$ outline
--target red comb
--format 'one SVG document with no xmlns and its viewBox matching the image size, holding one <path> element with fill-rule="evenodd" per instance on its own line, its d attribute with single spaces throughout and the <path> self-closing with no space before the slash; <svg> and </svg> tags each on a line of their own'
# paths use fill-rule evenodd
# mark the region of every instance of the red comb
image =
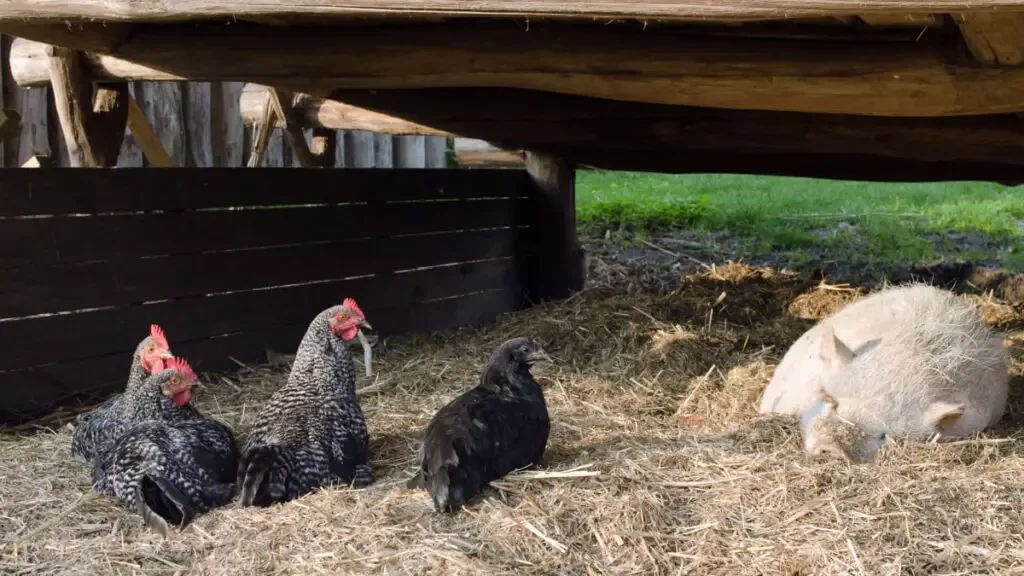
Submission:
<svg viewBox="0 0 1024 576">
<path fill-rule="evenodd" d="M 353 298 L 347 298 L 343 301 L 342 305 L 348 308 L 355 314 L 362 318 L 365 318 L 365 314 L 361 310 Z"/>
<path fill-rule="evenodd" d="M 160 346 L 165 349 L 169 349 L 169 345 L 162 329 L 159 325 L 152 324 L 150 328 L 150 335 L 153 340 Z"/>
<path fill-rule="evenodd" d="M 196 375 L 186 360 L 180 357 L 174 357 L 167 360 L 165 364 L 165 369 L 169 369 L 174 370 L 184 375 L 190 381 L 196 379 Z"/>
</svg>

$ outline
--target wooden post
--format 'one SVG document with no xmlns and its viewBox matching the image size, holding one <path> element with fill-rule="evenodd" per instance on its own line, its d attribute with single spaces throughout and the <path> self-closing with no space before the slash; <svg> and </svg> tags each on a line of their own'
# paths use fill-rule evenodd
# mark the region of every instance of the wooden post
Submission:
<svg viewBox="0 0 1024 576">
<path fill-rule="evenodd" d="M 76 167 L 111 167 L 116 164 L 125 132 L 128 110 L 128 84 L 121 82 L 97 87 L 94 100 L 93 87 L 80 53 L 64 48 L 50 46 L 49 55 L 51 82 L 56 108 L 72 165 Z"/>
<path fill-rule="evenodd" d="M 0 143 L 17 135 L 20 130 L 20 116 L 16 111 L 10 110 L 0 110 Z"/>
<path fill-rule="evenodd" d="M 253 138 L 251 154 L 247 163 L 247 167 L 253 168 L 258 167 L 262 164 L 264 156 L 270 141 L 271 132 L 274 130 L 274 123 L 276 118 L 274 108 L 269 97 L 265 102 L 262 117 L 262 121 L 255 124 L 255 133 Z"/>
<path fill-rule="evenodd" d="M 575 210 L 575 168 L 572 163 L 542 154 L 526 152 L 526 170 L 536 186 L 529 201 L 530 221 L 529 233 L 520 257 L 528 297 L 535 302 L 552 299 L 563 299 L 584 288 L 585 273 L 583 252 L 577 237 Z"/>
<path fill-rule="evenodd" d="M 293 92 L 273 87 L 269 87 L 267 93 L 276 115 L 284 124 L 284 128 L 287 139 L 301 166 L 305 168 L 320 167 L 320 164 L 311 152 L 307 145 L 301 124 L 293 106 L 294 98 Z M 268 126 L 273 129 L 274 123 L 270 122 Z"/>
</svg>

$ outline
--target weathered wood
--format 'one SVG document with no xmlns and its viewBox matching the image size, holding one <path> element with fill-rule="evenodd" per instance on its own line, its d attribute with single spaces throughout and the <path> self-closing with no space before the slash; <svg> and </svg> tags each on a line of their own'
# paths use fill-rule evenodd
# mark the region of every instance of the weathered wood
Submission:
<svg viewBox="0 0 1024 576">
<path fill-rule="evenodd" d="M 158 265 L 146 260 L 96 262 L 91 264 L 8 269 L 0 279 L 0 288 L 6 296 L 0 302 L 0 318 L 114 305 L 136 305 L 147 301 L 178 297 L 199 297 L 214 293 L 255 289 L 410 269 L 440 264 L 513 256 L 521 235 L 516 229 L 500 229 L 454 233 L 418 235 L 371 240 L 175 256 L 160 259 Z M 67 286 L 78 287 L 75 293 L 69 293 Z"/>
<path fill-rule="evenodd" d="M 370 168 L 375 166 L 374 134 L 369 132 L 358 130 L 346 130 L 344 136 L 344 166 L 347 168 Z"/>
<path fill-rule="evenodd" d="M 526 242 L 520 245 L 519 261 L 524 264 L 523 275 L 528 297 L 535 302 L 551 299 L 561 299 L 583 289 L 585 276 L 584 255 L 577 237 L 575 210 L 575 167 L 569 162 L 533 152 L 526 152 L 526 169 L 536 185 L 537 193 L 530 201 L 530 226 Z"/>
<path fill-rule="evenodd" d="M 423 136 L 401 136 L 394 139 L 394 166 L 400 168 L 424 168 L 426 162 L 425 151 L 425 142 Z"/>
<path fill-rule="evenodd" d="M 35 156 L 53 157 L 52 151 L 49 140 L 48 125 L 49 125 L 48 110 L 49 88 L 34 88 L 29 90 L 12 90 L 11 107 L 16 110 L 21 118 L 21 128 L 18 139 L 9 141 L 8 148 L 5 153 L 9 160 L 8 165 L 22 165 Z"/>
<path fill-rule="evenodd" d="M 302 124 L 294 111 L 293 104 L 294 94 L 286 90 L 272 87 L 268 90 L 267 95 L 279 121 L 283 123 L 283 129 L 293 152 L 300 166 L 306 168 L 317 167 L 318 163 L 309 149 L 303 130 Z M 274 127 L 275 122 L 268 118 L 268 124 Z"/>
<path fill-rule="evenodd" d="M 335 101 L 328 101 L 305 94 L 296 94 L 293 106 L 300 120 L 300 124 L 305 127 L 318 126 L 328 126 L 336 129 L 369 131 L 381 134 L 402 135 L 432 135 L 451 136 L 451 134 L 433 128 Z M 256 84 L 246 84 L 239 100 L 239 110 L 244 120 L 249 123 L 259 122 L 268 91 L 266 87 Z M 280 127 L 284 125 L 279 119 L 276 126 Z"/>
<path fill-rule="evenodd" d="M 425 136 L 425 168 L 443 168 L 447 167 L 447 138 L 443 136 Z"/>
<path fill-rule="evenodd" d="M 143 82 L 138 85 L 142 96 L 138 103 L 150 125 L 170 157 L 172 167 L 185 167 L 187 155 L 187 144 L 184 103 L 184 82 Z"/>
<path fill-rule="evenodd" d="M 183 100 L 184 111 L 182 120 L 185 124 L 186 147 L 187 151 L 186 165 L 194 167 L 210 167 L 214 165 L 212 135 L 211 84 L 206 82 L 190 82 L 185 84 L 185 90 Z"/>
<path fill-rule="evenodd" d="M 250 168 L 255 168 L 259 167 L 263 164 L 273 131 L 276 118 L 276 111 L 270 98 L 267 98 L 264 102 L 260 120 L 252 125 L 254 133 L 252 140 L 252 148 L 249 159 L 246 166 Z"/>
<path fill-rule="evenodd" d="M 524 155 L 522 151 L 509 151 L 496 147 L 485 141 L 481 140 L 465 138 L 454 138 L 454 150 L 459 167 L 524 167 Z"/>
<path fill-rule="evenodd" d="M 741 20 L 764 19 L 812 18 L 829 16 L 886 13 L 926 13 L 981 12 L 1024 9 L 1019 0 L 990 0 L 983 3 L 970 0 L 774 0 L 670 0 L 648 1 L 608 0 L 494 0 L 470 2 L 462 0 L 326 0 L 300 6 L 285 0 L 271 0 L 255 3 L 242 0 L 183 0 L 171 3 L 141 3 L 128 0 L 77 0 L 73 2 L 33 2 L 29 0 L 13 0 L 0 6 L 0 19 L 36 22 L 88 19 L 143 22 L 192 21 L 201 19 L 230 20 L 264 17 L 283 22 L 305 15 L 324 20 L 330 17 L 382 17 L 425 18 L 471 16 L 534 17 L 593 19 Z"/>
<path fill-rule="evenodd" d="M 142 168 L 145 164 L 145 155 L 137 141 L 136 137 L 131 128 L 132 124 L 133 112 L 132 106 L 136 95 L 135 85 L 130 83 L 129 88 L 130 101 L 129 102 L 128 118 L 126 124 L 127 128 L 122 143 L 121 150 L 118 157 L 117 167 L 122 168 Z M 134 118 L 136 122 L 140 117 L 144 119 L 139 110 L 136 102 L 135 105 Z"/>
<path fill-rule="evenodd" d="M 175 171 L 173 176 L 155 179 L 149 171 L 98 170 L 76 171 L 73 178 L 74 186 L 68 184 L 70 176 L 62 171 L 39 174 L 28 174 L 15 170 L 4 174 L 4 192 L 0 196 L 0 217 L 12 216 L 194 210 L 246 206 L 278 206 L 285 202 L 293 205 L 444 200 L 482 198 L 522 198 L 528 185 L 527 175 L 503 170 L 447 171 L 391 170 L 297 171 L 288 175 L 288 194 L 284 199 L 274 181 L 281 177 L 268 169 L 235 170 L 228 168 Z M 152 190 L 158 187 L 159 193 L 139 194 L 139 190 Z"/>
<path fill-rule="evenodd" d="M 616 150 L 648 151 L 679 155 L 681 161 L 693 150 L 728 156 L 731 150 L 802 154 L 858 155 L 911 160 L 1023 165 L 1024 161 L 1024 118 L 1012 115 L 954 118 L 891 118 L 844 115 L 731 110 L 640 104 L 509 89 L 443 89 L 419 90 L 339 91 L 335 98 L 475 138 L 484 139 L 508 149 L 566 147 L 607 151 L 604 156 L 613 156 Z M 503 111 L 499 118 L 477 105 L 481 101 Z M 326 100 L 321 107 L 329 107 L 334 100 Z"/>
<path fill-rule="evenodd" d="M 242 83 L 214 82 L 211 86 L 211 139 L 213 150 L 214 166 L 223 167 L 241 167 L 245 165 L 245 126 L 239 112 L 239 100 L 243 86 Z"/>
<path fill-rule="evenodd" d="M 195 211 L 64 218 L 0 220 L 0 270 L 16 267 L 80 264 L 98 260 L 121 260 L 160 256 L 349 240 L 362 238 L 525 225 L 525 201 L 515 199 L 469 201 L 377 203 L 306 208 Z M 188 234 L 154 234 L 153 230 L 187 230 Z"/>
<path fill-rule="evenodd" d="M 1015 12 L 1011 13 L 957 13 L 956 18 L 965 41 L 972 55 L 977 60 L 986 64 L 1017 65 L 1024 63 L 1024 12 Z"/>
<path fill-rule="evenodd" d="M 0 110 L 0 144 L 5 141 L 18 135 L 20 128 L 20 116 L 15 110 Z M 0 149 L 0 158 L 2 158 L 2 149 Z M 2 94 L 0 94 L 0 100 L 2 100 Z"/>
<path fill-rule="evenodd" d="M 110 84 L 98 87 L 94 93 L 92 82 L 78 52 L 58 47 L 50 47 L 50 61 L 51 83 L 58 116 L 71 161 L 71 166 L 97 168 L 116 166 L 125 131 L 128 108 L 128 87 L 126 83 Z"/>
<path fill-rule="evenodd" d="M 452 22 L 445 24 L 386 28 L 358 27 L 295 30 L 239 24 L 224 28 L 196 28 L 141 32 L 118 50 L 119 57 L 165 71 L 199 80 L 245 80 L 323 95 L 332 89 L 351 88 L 384 89 L 487 86 L 523 88 L 631 101 L 740 109 L 777 110 L 893 116 L 932 116 L 1024 112 L 1024 67 L 995 70 L 974 68 L 958 62 L 959 54 L 943 39 L 926 35 L 917 42 L 899 43 L 831 42 L 743 39 L 614 26 L 561 26 L 532 24 L 529 31 L 505 24 Z M 183 57 L 176 47 L 201 44 L 210 58 Z"/>
<path fill-rule="evenodd" d="M 0 323 L 0 341 L 5 343 L 5 353 L 0 359 L 0 371 L 82 359 L 114 352 L 129 354 L 151 323 L 160 324 L 174 342 L 195 340 L 213 334 L 223 334 L 289 325 L 298 319 L 309 318 L 343 295 L 356 298 L 364 312 L 449 297 L 471 292 L 514 287 L 518 285 L 518 274 L 514 260 L 506 259 L 433 268 L 400 274 L 328 282 L 180 300 L 63 315 L 31 318 Z M 374 324 L 375 328 L 387 330 L 391 326 Z"/>
<path fill-rule="evenodd" d="M 874 14 L 863 14 L 859 15 L 859 19 L 869 25 L 879 27 L 893 27 L 893 26 L 914 28 L 920 30 L 927 28 L 941 25 L 941 15 L 916 13 L 878 13 Z"/>
<path fill-rule="evenodd" d="M 374 168 L 390 168 L 395 167 L 395 144 L 396 138 L 389 134 L 373 133 Z"/>
<path fill-rule="evenodd" d="M 172 167 L 172 161 L 170 156 L 150 124 L 145 114 L 134 98 L 130 98 L 128 105 L 127 126 L 131 130 L 134 140 L 138 144 L 150 166 L 155 167 Z"/>
</svg>

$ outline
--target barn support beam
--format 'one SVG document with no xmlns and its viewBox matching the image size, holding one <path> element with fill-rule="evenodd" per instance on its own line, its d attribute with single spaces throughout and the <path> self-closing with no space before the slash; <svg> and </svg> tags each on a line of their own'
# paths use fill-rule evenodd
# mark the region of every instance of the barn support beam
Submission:
<svg viewBox="0 0 1024 576">
<path fill-rule="evenodd" d="M 88 63 L 98 77 L 134 80 L 250 81 L 324 96 L 336 89 L 456 88 L 480 86 L 521 88 L 626 101 L 756 110 L 773 110 L 913 117 L 1024 112 L 1024 68 L 984 69 L 961 63 L 959 51 L 944 39 L 925 36 L 917 42 L 834 42 L 693 35 L 676 31 L 538 23 L 527 32 L 506 23 L 452 22 L 389 27 L 334 27 L 293 29 L 240 23 L 227 28 L 220 26 L 139 25 L 136 34 L 117 48 L 117 56 L 93 55 Z M 11 48 L 11 73 L 19 84 L 26 86 L 47 82 L 39 70 L 37 45 L 19 38 Z M 202 44 L 207 58 L 193 58 L 179 47 Z M 60 41 L 69 45 L 76 41 L 70 36 Z"/>
<path fill-rule="evenodd" d="M 287 139 L 301 166 L 305 168 L 319 167 L 320 163 L 310 150 L 305 139 L 301 122 L 293 108 L 294 92 L 273 87 L 267 90 L 267 94 L 274 111 L 274 115 L 282 125 Z M 274 129 L 274 125 L 268 117 L 268 131 Z"/>
<path fill-rule="evenodd" d="M 976 13 L 962 13 L 955 16 L 965 42 L 973 58 L 978 62 L 990 65 L 1017 66 L 1024 64 L 1024 12 L 997 13 L 993 12 L 980 12 Z"/>
<path fill-rule="evenodd" d="M 93 85 L 79 53 L 65 48 L 49 47 L 50 76 L 56 109 L 67 145 L 72 167 L 112 167 L 116 164 L 125 132 L 128 112 L 128 84 L 121 82 L 97 86 L 94 93 Z"/>
<path fill-rule="evenodd" d="M 534 302 L 565 298 L 583 289 L 585 276 L 584 254 L 577 236 L 575 205 L 575 167 L 572 162 L 541 153 L 527 152 L 525 160 L 526 170 L 536 187 L 536 193 L 530 202 L 529 215 L 530 228 L 519 257 L 521 262 L 527 295 Z"/>
<path fill-rule="evenodd" d="M 150 166 L 163 168 L 172 166 L 172 159 L 140 107 L 134 98 L 129 98 L 129 106 L 127 122 L 128 127 L 131 131 L 136 143 L 140 147 Z"/>
</svg>

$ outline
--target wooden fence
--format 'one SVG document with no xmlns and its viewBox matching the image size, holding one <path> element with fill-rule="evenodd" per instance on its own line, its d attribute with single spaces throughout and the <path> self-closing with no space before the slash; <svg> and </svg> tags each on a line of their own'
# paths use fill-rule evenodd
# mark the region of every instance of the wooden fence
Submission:
<svg viewBox="0 0 1024 576">
<path fill-rule="evenodd" d="M 238 105 L 243 83 L 175 82 L 135 82 L 129 87 L 177 167 L 243 167 L 248 156 L 252 129 L 243 124 Z M 12 79 L 9 66 L 10 37 L 3 37 L 0 43 L 0 56 L 3 60 L 0 96 L 0 107 L 16 110 L 21 116 L 22 129 L 18 138 L 7 142 L 0 157 L 0 167 L 18 167 L 34 155 L 49 156 L 55 166 L 70 166 L 69 159 L 49 88 L 21 88 Z M 335 167 L 380 168 L 402 167 L 415 168 L 441 168 L 446 166 L 446 139 L 438 136 L 394 136 L 361 131 L 338 131 Z M 264 159 L 265 167 L 286 167 L 299 165 L 280 130 L 275 130 Z M 129 131 L 126 136 L 118 162 L 118 167 L 143 167 L 147 163 Z"/>
<path fill-rule="evenodd" d="M 15 421 L 47 411 L 75 397 L 96 395 L 123 387 L 131 351 L 153 322 L 163 325 L 175 353 L 185 356 L 200 371 L 235 368 L 229 357 L 245 362 L 259 361 L 266 349 L 293 352 L 314 313 L 349 296 L 356 298 L 379 334 L 442 329 L 492 320 L 497 313 L 520 308 L 524 300 L 523 256 L 529 257 L 530 199 L 538 189 L 525 170 L 242 170 L 212 169 L 165 169 L 157 179 L 150 170 L 6 170 L 0 202 L 0 389 L 0 422 Z M 281 207 L 280 191 L 286 187 L 291 206 Z"/>
</svg>

